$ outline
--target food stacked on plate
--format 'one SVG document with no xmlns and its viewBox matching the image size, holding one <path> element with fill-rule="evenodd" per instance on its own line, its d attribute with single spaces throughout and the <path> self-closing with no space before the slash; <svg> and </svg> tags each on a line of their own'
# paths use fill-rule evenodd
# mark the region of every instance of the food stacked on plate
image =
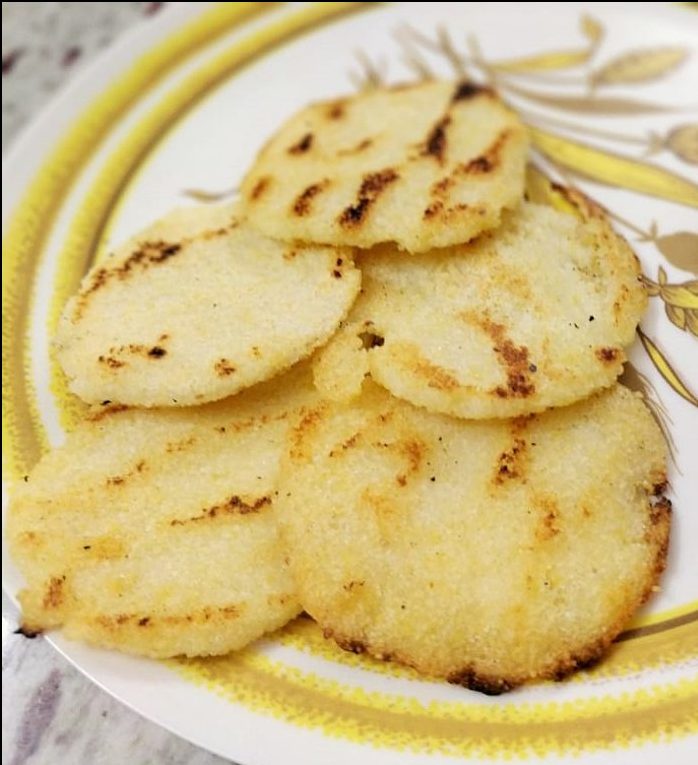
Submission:
<svg viewBox="0 0 698 765">
<path fill-rule="evenodd" d="M 12 553 L 27 582 L 20 596 L 26 633 L 61 627 L 70 638 L 153 657 L 220 654 L 239 648 L 306 611 L 341 648 L 407 664 L 427 675 L 495 694 L 531 680 L 560 677 L 599 658 L 656 586 L 666 558 L 671 504 L 665 499 L 666 451 L 661 432 L 641 399 L 616 382 L 646 303 L 638 260 L 598 207 L 577 192 L 552 186 L 527 163 L 526 129 L 490 89 L 470 83 L 430 82 L 314 104 L 292 117 L 261 151 L 234 205 L 178 210 L 136 236 L 90 272 L 63 311 L 55 348 L 72 390 L 93 407 L 62 447 L 47 454 L 13 496 L 7 524 Z"/>
</svg>

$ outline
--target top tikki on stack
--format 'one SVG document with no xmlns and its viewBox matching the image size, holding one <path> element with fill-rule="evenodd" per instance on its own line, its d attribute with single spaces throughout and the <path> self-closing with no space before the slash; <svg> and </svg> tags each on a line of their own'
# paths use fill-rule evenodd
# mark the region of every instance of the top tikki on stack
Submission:
<svg viewBox="0 0 698 765">
<path fill-rule="evenodd" d="M 666 455 L 662 434 L 642 401 L 616 382 L 646 303 L 638 260 L 598 207 L 576 191 L 552 186 L 527 161 L 526 129 L 491 89 L 470 83 L 428 82 L 312 104 L 295 115 L 265 144 L 233 205 L 177 210 L 136 236 L 88 273 L 60 319 L 55 346 L 71 390 L 94 407 L 61 448 L 49 453 L 13 494 L 6 533 L 27 585 L 20 595 L 26 632 L 64 627 L 67 634 L 100 645 L 151 656 L 222 654 L 242 646 L 306 610 L 342 648 L 404 663 L 428 675 L 494 694 L 534 679 L 560 677 L 600 657 L 657 584 L 668 550 L 670 503 L 665 497 Z"/>
</svg>

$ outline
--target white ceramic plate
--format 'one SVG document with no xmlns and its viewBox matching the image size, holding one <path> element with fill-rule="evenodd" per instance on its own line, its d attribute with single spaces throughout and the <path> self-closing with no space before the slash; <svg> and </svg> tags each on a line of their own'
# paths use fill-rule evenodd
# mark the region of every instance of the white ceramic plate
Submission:
<svg viewBox="0 0 698 765">
<path fill-rule="evenodd" d="M 698 163 L 695 84 L 698 80 L 698 13 L 688 8 L 658 4 L 500 4 L 228 3 L 214 5 L 181 3 L 116 45 L 45 110 L 14 148 L 4 168 L 3 348 L 4 468 L 8 480 L 21 476 L 78 415 L 50 358 L 49 345 L 58 312 L 89 263 L 108 247 L 187 198 L 186 190 L 211 193 L 234 188 L 265 138 L 285 117 L 306 102 L 351 91 L 377 80 L 400 81 L 431 73 L 495 79 L 502 92 L 532 126 L 540 164 L 576 184 L 607 207 L 639 252 L 654 295 L 631 356 L 630 384 L 644 389 L 675 447 L 670 486 L 676 511 L 669 565 L 661 590 L 601 664 L 562 683 L 541 684 L 492 699 L 454 686 L 421 681 L 410 672 L 341 652 L 323 641 L 307 619 L 233 657 L 205 661 L 157 663 L 95 650 L 53 636 L 53 644 L 99 685 L 136 710 L 195 743 L 243 763 L 430 763 L 455 756 L 474 762 L 500 756 L 558 763 L 583 753 L 586 761 L 656 763 L 660 757 L 687 764 L 698 743 L 698 593 L 697 541 L 698 365 Z M 8 562 L 3 563 L 4 586 L 12 595 L 22 582 Z"/>
</svg>

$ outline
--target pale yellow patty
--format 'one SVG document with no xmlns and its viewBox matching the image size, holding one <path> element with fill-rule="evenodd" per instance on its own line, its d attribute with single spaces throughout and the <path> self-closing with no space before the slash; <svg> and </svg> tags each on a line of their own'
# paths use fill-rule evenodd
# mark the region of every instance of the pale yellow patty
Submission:
<svg viewBox="0 0 698 765">
<path fill-rule="evenodd" d="M 306 413 L 292 434 L 279 488 L 279 517 L 303 607 L 344 648 L 406 663 L 424 673 L 494 694 L 535 678 L 557 678 L 599 657 L 655 586 L 664 566 L 669 534 L 670 503 L 664 497 L 666 452 L 661 432 L 641 399 L 620 385 L 573 406 L 510 421 L 472 422 L 431 414 L 396 398 L 369 382 L 354 404 L 325 403 Z"/>
<path fill-rule="evenodd" d="M 265 146 L 243 183 L 243 204 L 251 222 L 268 235 L 282 239 L 368 247 L 383 242 L 394 242 L 411 253 L 463 242 L 497 225 L 503 208 L 516 206 L 523 194 L 527 140 L 524 125 L 489 89 L 466 83 L 435 81 L 390 89 L 380 89 L 329 102 L 312 104 L 293 116 Z"/>
<path fill-rule="evenodd" d="M 20 595 L 23 627 L 28 633 L 62 626 L 67 636 L 110 648 L 153 657 L 221 654 L 240 647 L 287 622 L 301 609 L 279 544 L 273 499 L 280 455 L 291 417 L 316 399 L 306 364 L 230 399 L 196 408 L 143 410 L 100 407 L 68 437 L 64 446 L 45 455 L 26 482 L 14 487 L 6 528 L 12 557 L 27 583 Z"/>
<path fill-rule="evenodd" d="M 189 405 L 219 399 L 270 378 L 305 357 L 332 334 L 352 304 L 360 286 L 360 275 L 353 265 L 351 250 L 315 246 L 293 247 L 270 240 L 237 219 L 236 207 L 202 208 L 175 211 L 133 239 L 102 265 L 95 266 L 86 276 L 78 294 L 69 301 L 60 320 L 56 340 L 57 355 L 73 392 L 91 404 L 106 400 L 140 406 Z"/>
<path fill-rule="evenodd" d="M 317 386 L 333 399 L 357 394 L 365 371 L 394 394 L 431 410 L 467 418 L 512 417 L 571 403 L 612 384 L 621 372 L 625 356 L 647 302 L 637 259 L 624 240 L 615 234 L 600 210 L 577 198 L 582 219 L 542 205 L 523 203 L 517 211 L 507 213 L 501 226 L 469 244 L 408 257 L 385 245 L 361 256 L 362 292 L 344 326 L 319 357 L 316 372 Z"/>
</svg>

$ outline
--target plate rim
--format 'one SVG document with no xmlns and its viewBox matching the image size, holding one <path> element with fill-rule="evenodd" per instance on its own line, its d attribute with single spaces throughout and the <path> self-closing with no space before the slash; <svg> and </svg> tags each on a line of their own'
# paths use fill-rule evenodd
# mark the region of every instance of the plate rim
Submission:
<svg viewBox="0 0 698 765">
<path fill-rule="evenodd" d="M 165 13 L 130 30 L 119 38 L 85 66 L 66 86 L 60 89 L 20 132 L 12 142 L 3 156 L 3 182 L 12 176 L 14 166 L 36 141 L 49 125 L 52 116 L 65 108 L 83 87 L 85 82 L 97 77 L 100 68 L 107 68 L 116 51 L 128 48 L 135 39 L 151 38 L 157 42 L 163 34 L 156 22 L 158 18 L 180 17 L 183 23 L 202 12 L 196 4 L 177 4 L 169 7 Z M 143 716 L 182 738 L 182 734 L 171 728 L 167 723 L 143 711 L 112 691 L 83 668 L 51 637 L 49 643 L 83 674 L 114 697 Z M 3 202 L 3 223 L 10 218 L 29 183 L 15 191 L 7 201 L 7 211 Z M 658 3 L 651 3 L 646 6 L 662 13 L 680 11 L 682 15 L 691 10 Z M 48 155 L 58 142 L 59 138 L 41 153 L 39 163 Z M 585 7 L 604 6 L 622 6 L 622 3 L 588 3 Z M 197 745 L 214 752 L 209 743 L 195 741 Z M 5 454 L 3 450 L 3 485 L 5 482 Z M 5 569 L 3 565 L 3 589 L 7 592 L 5 581 Z M 69 116 L 69 126 L 76 115 L 74 110 Z M 254 765 L 262 760 L 248 759 L 250 765 Z M 13 593 L 8 593 L 16 607 Z M 220 751 L 221 756 L 229 756 L 226 752 Z M 82 108 L 87 104 L 83 101 Z"/>
</svg>

